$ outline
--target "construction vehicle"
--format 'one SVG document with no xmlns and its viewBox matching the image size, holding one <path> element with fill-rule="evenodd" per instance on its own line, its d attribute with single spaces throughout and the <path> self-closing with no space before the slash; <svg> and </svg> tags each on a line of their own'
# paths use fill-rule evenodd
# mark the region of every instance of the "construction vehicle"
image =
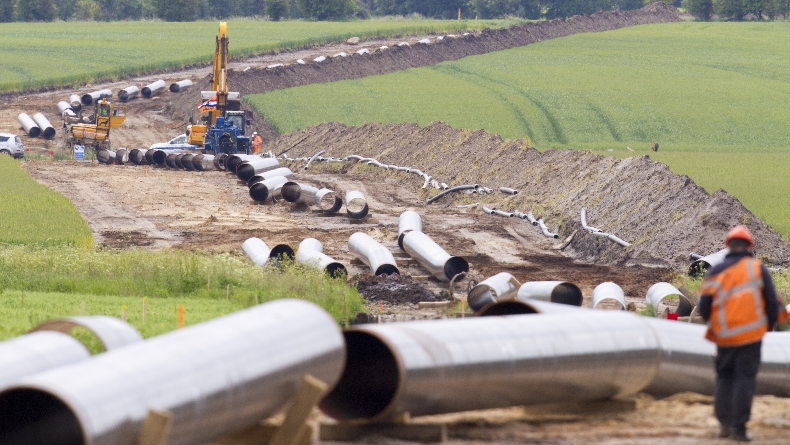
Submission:
<svg viewBox="0 0 790 445">
<path fill-rule="evenodd" d="M 101 99 L 96 104 L 94 116 L 90 117 L 87 123 L 72 123 L 68 120 L 64 121 L 64 127 L 66 131 L 68 147 L 72 148 L 76 145 L 82 145 L 86 147 L 91 147 L 97 151 L 101 149 L 110 149 L 110 130 L 120 128 L 126 118 L 127 106 L 114 106 L 105 99 Z"/>
<path fill-rule="evenodd" d="M 190 117 L 191 124 L 187 129 L 187 142 L 192 145 L 203 146 L 205 153 L 218 154 L 249 153 L 250 138 L 245 135 L 246 125 L 250 123 L 246 118 L 245 112 L 240 110 L 241 106 L 240 94 L 236 92 L 229 92 L 227 83 L 228 67 L 228 39 L 226 22 L 220 22 L 215 49 L 211 82 L 212 91 L 201 91 L 201 97 L 203 101 L 199 107 L 202 116 L 201 120 L 206 124 L 195 124 Z"/>
</svg>

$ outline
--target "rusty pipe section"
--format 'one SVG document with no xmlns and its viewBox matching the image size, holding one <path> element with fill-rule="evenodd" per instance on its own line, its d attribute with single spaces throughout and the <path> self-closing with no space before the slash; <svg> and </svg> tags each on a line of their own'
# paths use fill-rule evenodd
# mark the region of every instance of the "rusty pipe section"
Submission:
<svg viewBox="0 0 790 445">
<path fill-rule="evenodd" d="M 149 408 L 173 412 L 167 443 L 173 445 L 209 443 L 223 436 L 253 426 L 286 407 L 297 391 L 305 375 L 309 374 L 333 387 L 342 373 L 345 354 L 343 338 L 334 319 L 321 308 L 307 301 L 284 299 L 260 305 L 166 334 L 69 366 L 59 368 L 22 379 L 0 394 L 0 443 L 7 445 L 136 445 Z"/>
<path fill-rule="evenodd" d="M 21 113 L 17 116 L 20 123 L 30 137 L 37 137 L 41 134 L 41 130 L 39 127 L 29 115 L 25 113 Z"/>
<path fill-rule="evenodd" d="M 406 232 L 403 238 L 403 248 L 412 258 L 416 260 L 435 277 L 443 281 L 449 281 L 459 274 L 464 274 L 469 271 L 469 267 L 468 263 L 464 258 L 450 255 L 436 243 L 427 235 L 420 231 L 413 231 Z"/>
<path fill-rule="evenodd" d="M 316 196 L 319 190 L 315 187 L 305 184 L 289 181 L 282 185 L 282 196 L 285 201 L 300 204 L 305 204 L 309 206 L 316 205 Z"/>
<path fill-rule="evenodd" d="M 293 172 L 289 168 L 285 167 L 281 167 L 279 168 L 273 169 L 254 176 L 248 180 L 248 186 L 250 187 L 255 184 L 263 181 L 277 176 L 281 176 L 286 178 L 290 178 L 293 176 Z"/>
<path fill-rule="evenodd" d="M 100 90 L 85 94 L 81 98 L 81 104 L 88 106 L 92 105 L 97 102 L 103 98 L 108 98 L 112 97 L 112 92 L 109 88 Z"/>
<path fill-rule="evenodd" d="M 117 94 L 118 99 L 122 102 L 125 102 L 132 99 L 136 98 L 139 94 L 140 90 L 137 86 L 132 85 L 120 90 Z"/>
<path fill-rule="evenodd" d="M 169 87 L 169 91 L 173 93 L 179 93 L 185 91 L 193 85 L 193 81 L 186 79 L 171 84 Z"/>
<path fill-rule="evenodd" d="M 294 252 L 292 248 L 284 244 L 279 244 L 270 249 L 264 241 L 257 237 L 253 237 L 246 240 L 242 245 L 242 249 L 252 262 L 258 266 L 262 267 L 267 264 L 270 260 L 275 261 L 282 257 L 294 258 Z"/>
<path fill-rule="evenodd" d="M 277 176 L 258 182 L 252 185 L 249 190 L 249 194 L 252 199 L 257 202 L 265 202 L 269 197 L 276 198 L 279 194 L 283 185 L 289 182 L 285 176 Z"/>
<path fill-rule="evenodd" d="M 335 193 L 334 191 L 326 188 L 322 188 L 316 192 L 315 197 L 316 203 L 321 210 L 330 213 L 336 213 L 342 208 L 343 202 Z"/>
<path fill-rule="evenodd" d="M 374 275 L 391 274 L 400 274 L 396 262 L 391 252 L 384 246 L 365 233 L 357 232 L 350 236 L 348 243 L 349 252 L 369 267 L 371 271 Z"/>
<path fill-rule="evenodd" d="M 141 93 L 144 98 L 150 98 L 154 95 L 162 91 L 166 86 L 165 80 L 159 80 L 149 84 L 142 88 Z"/>
<path fill-rule="evenodd" d="M 255 158 L 248 159 L 239 164 L 236 169 L 237 177 L 241 180 L 246 182 L 254 176 L 279 167 L 279 161 L 275 158 L 262 158 L 258 156 Z"/>
<path fill-rule="evenodd" d="M 369 208 L 364 195 L 360 191 L 354 190 L 346 193 L 344 199 L 344 203 L 348 214 L 350 218 L 358 220 L 365 218 L 369 212 Z"/>
<path fill-rule="evenodd" d="M 337 278 L 347 274 L 346 268 L 339 262 L 323 253 L 323 246 L 319 240 L 312 238 L 307 238 L 300 243 L 296 255 L 296 262 L 306 267 L 316 269 L 322 270 L 332 277 Z"/>
<path fill-rule="evenodd" d="M 546 225 L 542 218 L 541 218 L 537 220 L 537 224 L 540 228 L 544 236 L 556 239 L 560 238 L 558 237 L 560 236 L 556 233 L 550 232 L 550 231 Z"/>
<path fill-rule="evenodd" d="M 522 284 L 518 291 L 517 295 L 518 301 L 529 302 L 536 300 L 575 306 L 581 306 L 583 301 L 583 296 L 579 287 L 572 283 L 564 281 L 533 281 Z"/>
<path fill-rule="evenodd" d="M 506 272 L 501 272 L 484 280 L 472 288 L 469 292 L 467 298 L 469 306 L 472 310 L 477 311 L 490 304 L 511 299 L 515 299 L 521 284 L 514 276 Z"/>
<path fill-rule="evenodd" d="M 445 190 L 431 198 L 426 201 L 426 205 L 436 201 L 447 194 L 459 191 L 468 190 L 477 190 L 480 186 L 477 184 L 469 184 L 467 185 L 463 185 L 450 188 Z M 429 181 L 430 177 L 428 176 L 426 179 L 426 183 Z M 425 188 L 425 186 L 422 187 Z"/>
<path fill-rule="evenodd" d="M 597 308 L 599 304 L 605 301 L 613 301 L 619 304 L 622 310 L 625 310 L 626 305 L 624 292 L 620 286 L 612 282 L 605 282 L 600 284 L 593 290 L 592 299 L 593 309 Z"/>
<path fill-rule="evenodd" d="M 411 231 L 422 231 L 422 221 L 420 215 L 414 211 L 409 210 L 404 212 L 399 216 L 398 227 L 398 244 L 401 249 L 404 250 L 403 241 L 405 234 Z"/>
<path fill-rule="evenodd" d="M 370 422 L 391 418 L 407 412 L 414 416 L 555 402 L 592 400 L 631 395 L 648 386 L 655 376 L 659 361 L 658 342 L 651 328 L 635 315 L 625 312 L 575 310 L 561 315 L 484 317 L 364 325 L 354 326 L 344 333 L 348 351 L 346 364 L 341 380 L 319 405 L 325 413 L 341 422 Z M 360 380 L 360 375 L 374 376 Z"/>
<path fill-rule="evenodd" d="M 691 276 L 704 275 L 708 269 L 722 262 L 729 253 L 729 248 L 726 248 L 712 254 L 700 257 L 699 256 L 694 254 L 689 254 L 689 258 L 694 260 L 692 264 L 689 266 L 688 275 Z M 692 255 L 695 255 L 694 259 Z"/>
</svg>

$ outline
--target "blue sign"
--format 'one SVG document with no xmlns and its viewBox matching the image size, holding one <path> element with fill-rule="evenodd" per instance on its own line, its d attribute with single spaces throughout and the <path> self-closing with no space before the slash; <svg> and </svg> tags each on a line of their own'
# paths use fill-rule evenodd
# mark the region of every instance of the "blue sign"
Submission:
<svg viewBox="0 0 790 445">
<path fill-rule="evenodd" d="M 75 145 L 73 149 L 74 157 L 75 160 L 84 160 L 85 147 L 80 145 Z"/>
</svg>

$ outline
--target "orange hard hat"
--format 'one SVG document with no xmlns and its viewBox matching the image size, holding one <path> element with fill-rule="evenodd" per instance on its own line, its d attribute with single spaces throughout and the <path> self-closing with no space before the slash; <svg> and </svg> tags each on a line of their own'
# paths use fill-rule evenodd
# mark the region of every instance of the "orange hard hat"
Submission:
<svg viewBox="0 0 790 445">
<path fill-rule="evenodd" d="M 749 247 L 753 246 L 753 239 L 751 234 L 749 230 L 746 226 L 742 225 L 738 225 L 729 231 L 726 238 L 725 243 L 726 247 L 730 245 L 730 241 L 734 239 L 739 239 L 747 241 L 749 243 Z"/>
</svg>

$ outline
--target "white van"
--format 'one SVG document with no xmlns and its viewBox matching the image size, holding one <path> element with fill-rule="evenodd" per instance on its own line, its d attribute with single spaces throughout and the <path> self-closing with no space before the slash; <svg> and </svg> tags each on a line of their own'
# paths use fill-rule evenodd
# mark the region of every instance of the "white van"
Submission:
<svg viewBox="0 0 790 445">
<path fill-rule="evenodd" d="M 23 144 L 21 140 L 18 136 L 8 133 L 0 133 L 0 154 L 9 155 L 16 159 L 24 157 L 24 148 Z"/>
</svg>

